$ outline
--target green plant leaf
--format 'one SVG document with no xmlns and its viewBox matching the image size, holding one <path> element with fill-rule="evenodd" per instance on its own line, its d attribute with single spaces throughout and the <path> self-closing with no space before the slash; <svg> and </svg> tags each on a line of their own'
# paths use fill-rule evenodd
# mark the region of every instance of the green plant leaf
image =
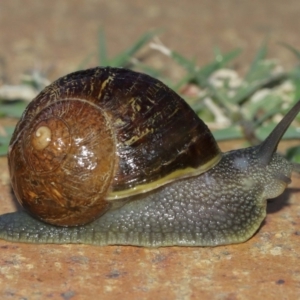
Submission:
<svg viewBox="0 0 300 300">
<path fill-rule="evenodd" d="M 300 163 L 300 147 L 298 146 L 294 147 L 292 147 L 288 149 L 286 153 L 286 157 L 289 161 L 297 163 Z"/>
<path fill-rule="evenodd" d="M 154 37 L 157 33 L 157 31 L 152 31 L 154 32 L 148 32 L 143 35 L 130 47 L 129 48 L 113 58 L 107 61 L 107 65 L 109 65 L 113 67 L 124 67 L 128 66 L 129 62 L 133 55 L 134 55 Z"/>
<path fill-rule="evenodd" d="M 238 139 L 243 138 L 243 134 L 240 127 L 238 126 L 231 126 L 233 127 L 222 129 L 218 129 L 220 130 L 213 131 L 213 136 L 214 136 L 216 140 L 221 141 L 234 139 Z"/>
<path fill-rule="evenodd" d="M 300 51 L 292 46 L 288 44 L 284 43 L 278 43 L 280 44 L 284 47 L 291 51 L 296 57 L 299 61 L 300 59 Z"/>
<path fill-rule="evenodd" d="M 190 75 L 194 74 L 196 70 L 196 63 L 195 59 L 188 59 L 183 56 L 177 52 L 175 51 L 171 51 L 171 58 L 175 61 L 186 70 L 190 73 Z"/>
<path fill-rule="evenodd" d="M 266 41 L 264 41 L 261 46 L 258 50 L 251 64 L 250 68 L 247 73 L 245 77 L 246 80 L 248 81 L 252 81 L 254 78 L 256 74 L 257 70 L 260 66 L 261 62 L 266 58 L 267 52 L 267 45 Z"/>
<path fill-rule="evenodd" d="M 29 103 L 27 103 L 23 101 L 0 101 L 0 116 L 7 116 L 16 118 L 20 118 L 25 109 L 28 104 Z"/>
<path fill-rule="evenodd" d="M 197 71 L 196 76 L 197 81 L 199 85 L 207 86 L 207 80 L 211 74 L 217 70 L 225 67 L 226 66 L 237 57 L 241 53 L 241 49 L 236 49 L 234 50 L 229 52 L 222 55 L 220 53 L 216 56 L 214 61 L 204 66 L 200 69 Z"/>
<path fill-rule="evenodd" d="M 8 148 L 10 141 L 12 135 L 15 127 L 9 126 L 5 127 L 4 128 L 4 129 L 6 133 L 4 136 L 0 134 L 0 156 L 6 155 L 8 151 Z"/>
</svg>

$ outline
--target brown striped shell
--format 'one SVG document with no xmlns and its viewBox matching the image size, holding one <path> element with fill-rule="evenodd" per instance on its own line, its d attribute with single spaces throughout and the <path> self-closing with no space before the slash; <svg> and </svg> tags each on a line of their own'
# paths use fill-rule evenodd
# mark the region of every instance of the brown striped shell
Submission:
<svg viewBox="0 0 300 300">
<path fill-rule="evenodd" d="M 49 223 L 66 226 L 83 224 L 91 221 L 108 210 L 115 199 L 126 198 L 155 189 L 173 180 L 202 173 L 214 166 L 220 159 L 220 151 L 210 131 L 183 99 L 161 82 L 147 75 L 124 69 L 112 68 L 95 68 L 73 73 L 59 79 L 46 88 L 29 104 L 17 126 L 11 141 L 8 156 L 12 185 L 19 202 L 32 214 Z"/>
</svg>

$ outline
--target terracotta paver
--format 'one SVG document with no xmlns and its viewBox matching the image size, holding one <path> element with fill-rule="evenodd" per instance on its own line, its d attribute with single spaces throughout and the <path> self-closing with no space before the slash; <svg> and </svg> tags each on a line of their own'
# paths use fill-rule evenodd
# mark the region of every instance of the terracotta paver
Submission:
<svg viewBox="0 0 300 300">
<path fill-rule="evenodd" d="M 268 208 L 269 213 L 263 225 L 255 236 L 246 243 L 212 248 L 172 247 L 152 249 L 124 246 L 111 246 L 103 247 L 80 245 L 36 245 L 6 242 L 0 239 L 0 294 L 2 299 L 101 299 L 116 299 L 120 297 L 124 299 L 200 299 L 260 299 L 296 299 L 300 294 L 300 268 L 299 264 L 300 254 L 300 188 L 300 176 L 294 176 L 292 185 L 283 195 L 269 203 Z M 10 190 L 6 158 L 0 158 L 1 175 L 0 180 L 0 213 L 15 211 L 16 207 Z M 235 146 L 231 143 L 227 147 Z"/>
</svg>

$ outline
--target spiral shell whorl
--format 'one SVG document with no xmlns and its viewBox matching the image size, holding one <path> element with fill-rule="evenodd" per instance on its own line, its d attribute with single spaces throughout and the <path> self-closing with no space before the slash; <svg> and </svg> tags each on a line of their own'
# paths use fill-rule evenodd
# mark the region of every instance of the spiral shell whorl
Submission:
<svg viewBox="0 0 300 300">
<path fill-rule="evenodd" d="M 85 101 L 73 100 L 66 100 L 53 103 L 36 115 L 28 127 L 23 129 L 10 152 L 10 167 L 13 187 L 21 204 L 34 215 L 47 222 L 59 225 L 77 225 L 89 222 L 97 217 L 108 209 L 109 205 L 104 199 L 111 182 L 115 162 L 114 147 L 114 138 L 107 120 L 103 112 L 97 107 Z M 37 136 L 41 130 L 45 131 L 46 141 L 42 141 L 42 146 L 36 140 L 45 137 Z"/>
</svg>

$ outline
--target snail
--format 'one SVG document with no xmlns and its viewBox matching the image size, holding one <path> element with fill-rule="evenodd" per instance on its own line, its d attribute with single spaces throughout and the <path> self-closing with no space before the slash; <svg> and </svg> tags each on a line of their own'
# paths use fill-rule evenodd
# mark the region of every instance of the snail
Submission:
<svg viewBox="0 0 300 300">
<path fill-rule="evenodd" d="M 291 181 L 291 173 L 298 167 L 276 152 L 279 141 L 300 110 L 300 101 L 296 103 L 261 145 L 222 153 L 209 129 L 182 98 L 161 82 L 147 75 L 121 68 L 98 67 L 69 74 L 59 79 L 47 87 L 28 105 L 16 127 L 10 143 L 8 157 L 11 182 L 16 197 L 25 210 L 0 216 L 0 238 L 12 241 L 39 243 L 82 243 L 100 245 L 120 244 L 152 247 L 177 245 L 182 246 L 212 246 L 244 242 L 255 234 L 266 215 L 267 199 L 279 196 Z"/>
</svg>

